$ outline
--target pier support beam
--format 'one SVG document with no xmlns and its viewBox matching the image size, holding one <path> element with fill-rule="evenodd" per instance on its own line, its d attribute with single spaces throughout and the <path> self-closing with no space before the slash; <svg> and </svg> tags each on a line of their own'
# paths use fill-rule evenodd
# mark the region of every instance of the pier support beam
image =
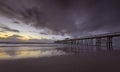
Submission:
<svg viewBox="0 0 120 72">
<path fill-rule="evenodd" d="M 108 51 L 112 51 L 113 50 L 112 43 L 112 37 L 107 37 L 107 39 L 106 46 Z"/>
<path fill-rule="evenodd" d="M 101 38 L 96 38 L 96 50 L 99 51 L 101 50 Z"/>
</svg>

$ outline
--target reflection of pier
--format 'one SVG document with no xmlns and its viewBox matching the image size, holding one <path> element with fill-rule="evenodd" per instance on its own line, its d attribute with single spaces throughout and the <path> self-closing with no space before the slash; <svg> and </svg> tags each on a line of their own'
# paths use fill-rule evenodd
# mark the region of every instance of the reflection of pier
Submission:
<svg viewBox="0 0 120 72">
<path fill-rule="evenodd" d="M 118 32 L 116 33 L 112 33 L 102 34 L 91 36 L 87 36 L 79 38 L 73 39 L 69 39 L 63 40 L 55 41 L 55 43 L 64 44 L 71 45 L 71 46 L 75 45 L 73 46 L 79 46 L 76 48 L 80 47 L 85 48 L 89 48 L 90 49 L 94 47 L 95 47 L 96 50 L 99 51 L 104 47 L 109 51 L 112 51 L 113 49 L 113 38 L 120 37 L 120 33 Z"/>
</svg>

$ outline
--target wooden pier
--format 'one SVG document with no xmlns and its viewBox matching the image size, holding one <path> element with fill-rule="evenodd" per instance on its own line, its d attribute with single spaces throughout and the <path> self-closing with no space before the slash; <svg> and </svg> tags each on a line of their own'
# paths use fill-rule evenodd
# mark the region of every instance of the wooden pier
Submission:
<svg viewBox="0 0 120 72">
<path fill-rule="evenodd" d="M 76 45 L 82 46 L 83 45 L 87 47 L 88 46 L 96 46 L 96 50 L 100 51 L 103 43 L 102 44 L 103 40 L 105 43 L 104 43 L 108 51 L 112 51 L 113 49 L 113 38 L 118 37 L 120 37 L 120 32 L 115 32 L 117 33 L 112 33 L 102 34 L 90 36 L 86 36 L 78 38 L 72 39 L 61 40 L 55 41 L 55 43 L 62 44 Z"/>
</svg>

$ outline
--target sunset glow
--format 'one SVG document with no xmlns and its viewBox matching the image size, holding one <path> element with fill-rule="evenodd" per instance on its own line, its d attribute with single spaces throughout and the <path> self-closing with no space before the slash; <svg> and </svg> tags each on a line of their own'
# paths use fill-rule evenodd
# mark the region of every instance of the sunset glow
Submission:
<svg viewBox="0 0 120 72">
<path fill-rule="evenodd" d="M 43 39 L 41 38 L 50 39 L 49 37 L 41 35 L 33 34 L 33 35 L 29 33 L 18 33 L 12 32 L 6 31 L 8 32 L 0 32 L 0 38 L 5 38 L 6 39 L 14 35 L 18 35 L 19 36 L 15 38 L 21 40 L 25 40 L 36 39 Z"/>
<path fill-rule="evenodd" d="M 7 38 L 13 35 L 13 33 L 9 32 L 0 32 L 0 38 Z"/>
</svg>

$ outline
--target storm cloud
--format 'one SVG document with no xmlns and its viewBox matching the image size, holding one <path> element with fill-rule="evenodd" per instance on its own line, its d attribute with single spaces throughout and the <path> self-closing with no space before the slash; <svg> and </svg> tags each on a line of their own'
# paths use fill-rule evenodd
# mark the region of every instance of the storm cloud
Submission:
<svg viewBox="0 0 120 72">
<path fill-rule="evenodd" d="M 0 8 L 1 14 L 3 14 L 11 18 L 15 18 L 20 20 L 28 24 L 32 22 L 32 26 L 34 26 L 37 28 L 47 28 L 53 31 L 53 34 L 65 34 L 78 35 L 92 33 L 97 32 L 97 31 L 102 33 L 103 32 L 116 32 L 120 31 L 120 10 L 120 4 L 119 0 L 0 0 Z"/>
<path fill-rule="evenodd" d="M 14 29 L 12 29 L 8 27 L 0 27 L 2 29 L 1 32 L 9 31 L 19 33 L 21 31 Z"/>
</svg>

